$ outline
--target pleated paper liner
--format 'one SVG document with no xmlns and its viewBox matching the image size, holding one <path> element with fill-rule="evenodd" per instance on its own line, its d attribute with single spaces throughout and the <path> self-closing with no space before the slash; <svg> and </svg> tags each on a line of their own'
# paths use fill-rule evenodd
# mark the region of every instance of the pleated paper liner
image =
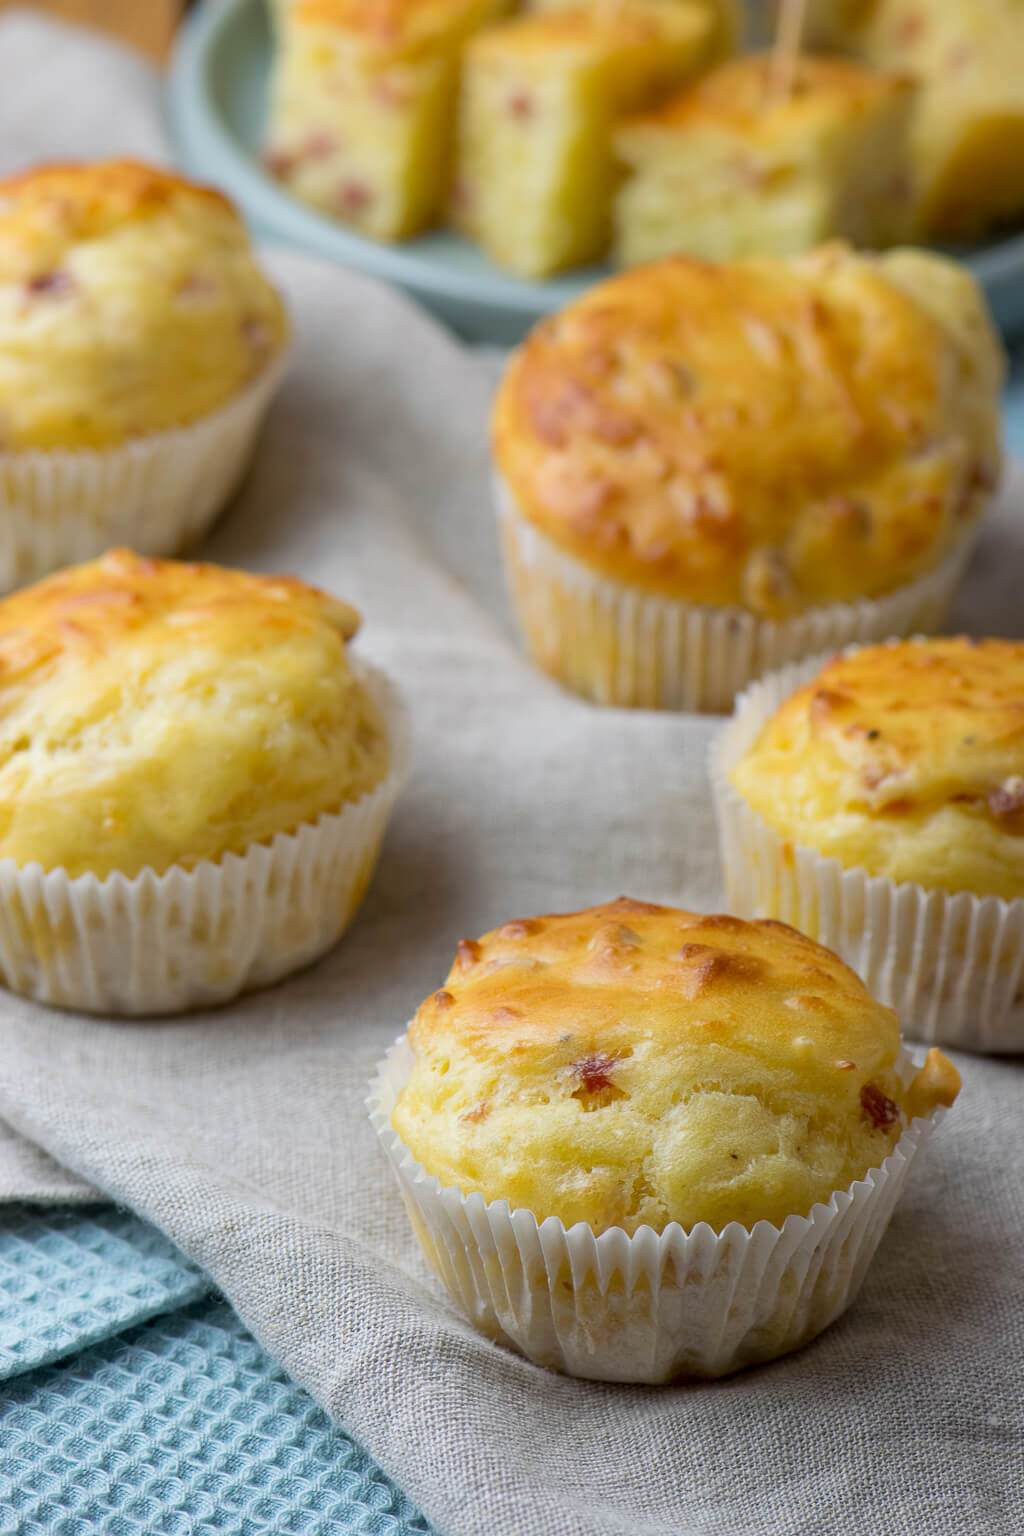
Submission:
<svg viewBox="0 0 1024 1536">
<path fill-rule="evenodd" d="M 411 728 L 400 696 L 383 673 L 353 657 L 353 671 L 370 689 L 386 721 L 390 761 L 385 779 L 359 799 L 273 840 L 187 869 L 175 865 L 159 876 L 148 869 L 132 879 L 114 872 L 103 879 L 87 874 L 71 879 L 64 871 L 0 860 L 0 970 L 10 990 L 48 1004 L 80 1011 L 126 1016 L 166 1014 L 219 1004 L 244 991 L 271 984 L 320 956 L 337 941 L 358 910 L 374 870 L 389 815 L 408 773 Z"/>
<path fill-rule="evenodd" d="M 282 352 L 246 389 L 219 409 L 189 425 L 135 438 L 115 447 L 77 450 L 0 450 L 0 593 L 30 583 L 61 567 L 95 558 L 116 545 L 126 545 L 142 556 L 173 556 L 193 546 L 207 531 L 236 488 L 249 463 L 260 426 L 288 365 Z"/>
<path fill-rule="evenodd" d="M 709 761 L 728 909 L 746 918 L 771 917 L 785 921 L 839 954 L 862 978 L 873 995 L 899 1012 L 903 1033 L 909 1038 L 975 1052 L 1014 1053 L 1024 1050 L 1024 898 L 1011 900 L 931 889 L 846 867 L 810 848 L 795 846 L 761 817 L 729 783 L 729 774 L 788 695 L 818 672 L 829 658 L 821 656 L 787 667 L 753 685 L 738 699 L 735 715 L 712 744 Z"/>
<path fill-rule="evenodd" d="M 823 606 L 786 620 L 767 620 L 741 609 L 704 606 L 641 592 L 597 575 L 555 545 L 522 515 L 507 484 L 496 476 L 495 493 L 508 585 L 528 651 L 539 667 L 573 691 L 601 705 L 715 713 L 730 712 L 735 696 L 755 678 L 788 662 L 829 649 L 940 629 L 971 554 L 978 518 L 950 554 L 933 570 L 879 598 Z"/>
<path fill-rule="evenodd" d="M 703 1222 L 687 1232 L 674 1222 L 660 1234 L 645 1226 L 631 1236 L 618 1227 L 597 1235 L 582 1222 L 568 1229 L 554 1217 L 539 1222 L 532 1212 L 444 1186 L 418 1163 L 389 1123 L 395 1102 L 413 1067 L 413 1054 L 403 1034 L 380 1064 L 367 1101 L 372 1121 L 390 1161 L 420 1246 L 455 1302 L 482 1334 L 515 1348 L 537 1364 L 591 1380 L 655 1384 L 683 1378 L 715 1378 L 787 1353 L 810 1341 L 840 1315 L 855 1298 L 915 1158 L 945 1110 L 911 1122 L 884 1163 L 804 1216 L 792 1215 L 779 1227 L 760 1221 L 750 1231 L 733 1222 L 719 1234 Z M 905 1052 L 898 1065 L 908 1084 L 916 1068 Z"/>
</svg>

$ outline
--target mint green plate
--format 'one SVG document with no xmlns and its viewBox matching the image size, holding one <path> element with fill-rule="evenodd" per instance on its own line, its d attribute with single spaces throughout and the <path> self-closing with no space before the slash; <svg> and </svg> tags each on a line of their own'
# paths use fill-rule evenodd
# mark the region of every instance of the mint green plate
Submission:
<svg viewBox="0 0 1024 1536">
<path fill-rule="evenodd" d="M 493 266 L 473 245 L 453 234 L 438 231 L 396 247 L 367 240 L 297 202 L 263 172 L 259 160 L 272 41 L 264 0 L 204 0 L 182 30 L 170 68 L 166 101 L 169 130 L 179 161 L 189 173 L 222 186 L 242 208 L 259 236 L 283 241 L 401 286 L 470 340 L 504 345 L 516 342 L 536 320 L 574 298 L 603 273 L 603 268 L 585 269 L 552 281 L 533 283 L 511 277 Z M 986 290 L 998 322 L 1006 334 L 1024 330 L 1024 234 L 968 253 L 966 259 Z"/>
</svg>

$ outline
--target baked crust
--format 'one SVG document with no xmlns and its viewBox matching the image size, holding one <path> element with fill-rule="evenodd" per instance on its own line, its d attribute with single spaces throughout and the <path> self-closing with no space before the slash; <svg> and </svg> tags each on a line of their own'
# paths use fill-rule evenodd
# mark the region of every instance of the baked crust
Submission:
<svg viewBox="0 0 1024 1536">
<path fill-rule="evenodd" d="M 560 547 L 603 576 L 665 596 L 781 617 L 817 606 L 880 595 L 937 566 L 979 514 L 999 479 L 1001 348 L 971 275 L 944 258 L 911 250 L 866 257 L 834 244 L 800 258 L 712 264 L 681 257 L 650 264 L 596 285 L 559 315 L 540 324 L 513 357 L 498 394 L 493 421 L 494 458 L 524 515 Z"/>
<path fill-rule="evenodd" d="M 764 819 L 792 840 L 874 874 L 934 887 L 1013 899 L 1024 895 L 1024 642 L 953 637 L 868 647 L 834 660 L 787 699 L 731 775 L 734 786 Z"/>
<path fill-rule="evenodd" d="M 71 876 L 185 867 L 245 849 L 358 798 L 384 777 L 388 756 L 385 727 L 375 704 L 348 664 L 346 645 L 358 629 L 359 615 L 348 605 L 292 578 L 259 576 L 214 566 L 144 559 L 119 549 L 96 561 L 61 572 L 0 602 L 0 857 L 64 870 Z"/>
<path fill-rule="evenodd" d="M 895 1071 L 900 1030 L 895 1013 L 874 1002 L 858 978 L 833 955 L 784 924 L 696 914 L 623 898 L 585 911 L 512 921 L 474 941 L 463 941 L 444 985 L 420 1006 L 408 1033 L 416 1064 L 391 1118 L 395 1129 L 426 1169 L 440 1180 L 565 1222 L 586 1221 L 595 1229 L 707 1221 L 719 1230 L 729 1222 L 782 1221 L 793 1212 L 804 1213 L 884 1159 L 902 1130 L 908 1095 Z M 955 1097 L 955 1072 L 937 1057 L 915 1083 L 913 1114 Z"/>
<path fill-rule="evenodd" d="M 132 161 L 50 165 L 0 182 L 0 449 L 102 447 L 191 422 L 227 403 L 274 360 L 285 344 L 288 325 L 281 300 L 256 263 L 244 225 L 222 194 L 167 172 Z"/>
<path fill-rule="evenodd" d="M 717 127 L 757 144 L 806 136 L 813 139 L 828 125 L 872 111 L 892 97 L 904 97 L 914 92 L 911 76 L 872 70 L 840 57 L 802 55 L 797 61 L 792 88 L 784 98 L 772 94 L 774 63 L 771 54 L 745 55 L 722 63 L 693 87 L 652 112 L 630 120 L 628 128 L 649 124 L 665 128 Z"/>
</svg>

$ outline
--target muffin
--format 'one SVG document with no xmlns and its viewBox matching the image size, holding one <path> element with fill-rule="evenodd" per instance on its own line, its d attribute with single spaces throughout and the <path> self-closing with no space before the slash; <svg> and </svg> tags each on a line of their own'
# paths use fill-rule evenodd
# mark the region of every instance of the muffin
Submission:
<svg viewBox="0 0 1024 1536">
<path fill-rule="evenodd" d="M 867 647 L 765 679 L 740 701 L 734 719 L 715 748 L 713 766 L 729 900 L 742 914 L 785 918 L 836 950 L 864 977 L 872 991 L 899 1010 L 909 1035 L 976 1050 L 1024 1051 L 1024 643 L 956 637 Z"/>
<path fill-rule="evenodd" d="M 938 628 L 999 475 L 1002 354 L 979 290 L 967 271 L 940 256 L 909 250 L 868 257 L 835 244 L 794 259 L 757 259 L 715 266 L 685 257 L 654 263 L 599 284 L 532 332 L 510 361 L 496 399 L 492 425 L 500 525 L 510 587 L 529 650 L 539 665 L 566 686 L 601 704 L 724 711 L 747 681 L 781 663 L 834 645 Z"/>
<path fill-rule="evenodd" d="M 898 1021 L 835 956 L 783 924 L 695 914 L 622 898 L 582 912 L 512 921 L 477 941 L 463 941 L 443 987 L 426 1000 L 384 1064 L 373 1093 L 374 1113 L 426 1254 L 475 1325 L 542 1364 L 598 1379 L 660 1381 L 679 1375 L 716 1376 L 796 1348 L 819 1332 L 852 1301 L 920 1141 L 960 1086 L 954 1067 L 936 1050 L 918 1072 L 901 1052 Z"/>
<path fill-rule="evenodd" d="M 46 167 L 0 182 L 0 588 L 7 590 L 125 539 L 147 554 L 173 553 L 200 537 L 230 495 L 248 461 L 257 430 L 282 371 L 288 325 L 281 301 L 254 258 L 243 223 L 222 195 L 166 172 L 128 161 Z"/>
<path fill-rule="evenodd" d="M 352 607 L 294 579 L 148 559 L 117 549 L 97 561 L 59 573 L 0 602 L 0 973 L 11 990 L 58 1006 L 123 1015 L 167 1012 L 214 1003 L 281 977 L 331 946 L 357 909 L 371 875 L 385 823 L 406 768 L 407 734 L 401 706 L 386 679 L 347 650 L 360 621 Z"/>
<path fill-rule="evenodd" d="M 602 257 L 610 243 L 612 203 L 617 177 L 611 142 L 612 126 L 623 113 L 652 104 L 706 65 L 712 50 L 712 23 L 707 11 L 662 0 L 607 0 L 587 7 L 522 16 L 480 32 L 467 46 L 462 79 L 457 172 L 453 195 L 453 221 L 497 263 L 525 277 L 537 278 Z"/>
<path fill-rule="evenodd" d="M 507 7 L 504 0 L 346 0 L 293 0 L 281 20 L 272 83 L 266 166 L 297 197 L 377 240 L 405 240 L 438 221 L 450 184 L 460 51 L 466 36 Z"/>
<path fill-rule="evenodd" d="M 653 112 L 625 120 L 614 134 L 615 153 L 627 172 L 615 206 L 616 256 L 624 266 L 681 252 L 720 261 L 753 255 L 794 255 L 835 237 L 875 250 L 895 243 L 910 232 L 909 126 L 915 93 L 910 80 L 847 61 L 802 55 L 790 91 L 783 96 L 773 92 L 773 64 L 768 55 L 750 55 L 725 64 Z"/>
<path fill-rule="evenodd" d="M 832 0 L 814 18 L 816 29 L 834 43 L 882 67 L 912 73 L 921 83 L 911 143 L 917 190 L 915 228 L 919 238 L 953 240 L 977 238 L 1024 213 L 1024 20 L 1018 0 L 932 0 L 928 5 L 919 0 L 845 0 L 838 5 Z"/>
</svg>

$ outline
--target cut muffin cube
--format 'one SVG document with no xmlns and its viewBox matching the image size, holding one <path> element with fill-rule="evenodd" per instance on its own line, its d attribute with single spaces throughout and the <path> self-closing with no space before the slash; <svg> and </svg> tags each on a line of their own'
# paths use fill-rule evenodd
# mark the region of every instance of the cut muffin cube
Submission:
<svg viewBox="0 0 1024 1536">
<path fill-rule="evenodd" d="M 681 252 L 723 261 L 753 255 L 792 256 L 835 237 L 876 249 L 896 242 L 909 232 L 912 195 L 909 164 L 909 133 L 915 88 L 907 78 L 877 72 L 852 61 L 802 56 L 789 95 L 774 95 L 771 58 L 754 54 L 727 63 L 657 111 L 622 122 L 614 134 L 615 151 L 628 172 L 616 200 L 616 257 L 625 265 Z"/>
<path fill-rule="evenodd" d="M 914 233 L 925 239 L 973 238 L 1024 212 L 1024 5 L 1015 0 L 879 0 L 859 33 L 858 50 L 867 58 L 882 65 L 908 71 L 920 80 L 920 102 L 911 139 L 918 194 Z"/>
<path fill-rule="evenodd" d="M 460 48 L 466 36 L 505 8 L 500 0 L 293 0 L 278 13 L 279 39 L 271 90 L 270 130 L 264 162 L 295 196 L 376 238 L 394 240 L 409 237 L 434 223 L 443 209 L 450 181 Z"/>
<path fill-rule="evenodd" d="M 705 66 L 713 33 L 706 10 L 665 0 L 626 0 L 526 16 L 480 32 L 468 45 L 464 59 L 457 176 L 452 219 L 499 264 L 528 277 L 539 277 L 602 257 L 610 242 L 612 201 L 617 177 L 612 147 L 613 124 L 625 113 L 654 103 Z"/>
</svg>

